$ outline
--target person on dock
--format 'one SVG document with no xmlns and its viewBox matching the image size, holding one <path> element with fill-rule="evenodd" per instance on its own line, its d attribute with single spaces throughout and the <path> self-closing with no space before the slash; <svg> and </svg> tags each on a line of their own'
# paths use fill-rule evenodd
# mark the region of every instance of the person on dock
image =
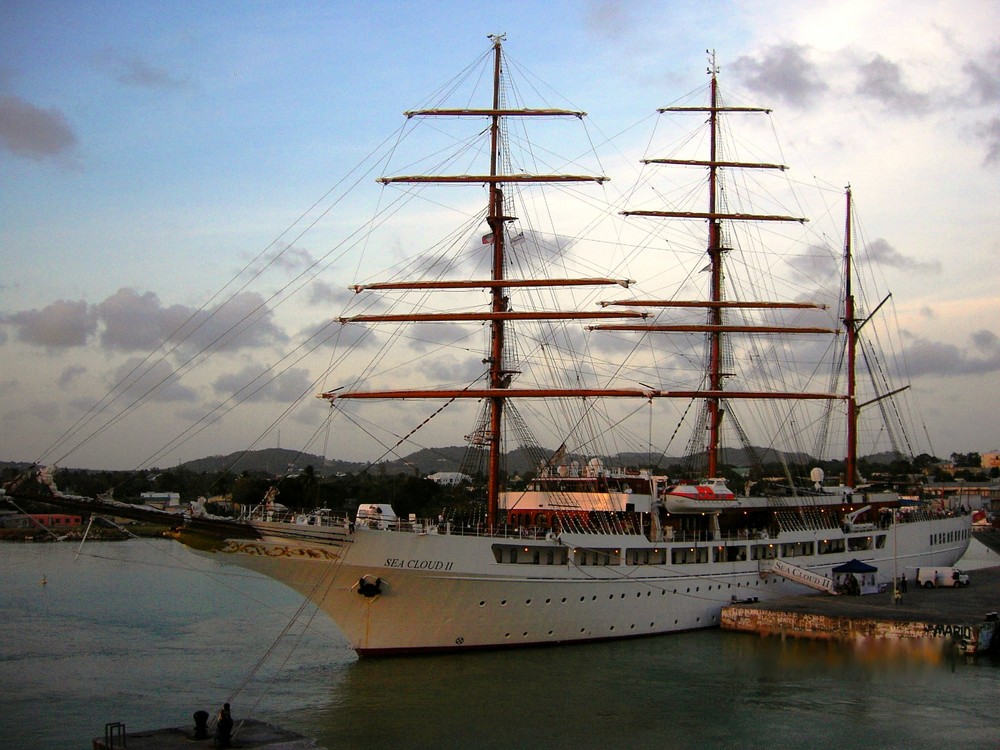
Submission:
<svg viewBox="0 0 1000 750">
<path fill-rule="evenodd" d="M 224 748 L 229 748 L 232 735 L 233 721 L 230 708 L 230 704 L 226 702 L 219 714 L 217 724 L 216 737 L 219 747 Z"/>
</svg>

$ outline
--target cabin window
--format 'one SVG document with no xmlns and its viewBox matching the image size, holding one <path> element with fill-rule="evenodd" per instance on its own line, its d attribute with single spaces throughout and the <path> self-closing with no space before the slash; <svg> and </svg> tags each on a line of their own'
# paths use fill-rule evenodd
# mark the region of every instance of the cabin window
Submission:
<svg viewBox="0 0 1000 750">
<path fill-rule="evenodd" d="M 845 544 L 844 539 L 823 540 L 818 543 L 818 554 L 829 554 L 841 552 L 845 551 Z"/>
<path fill-rule="evenodd" d="M 772 559 L 777 558 L 777 547 L 773 544 L 756 544 L 751 546 L 751 560 Z"/>
<path fill-rule="evenodd" d="M 671 562 L 674 564 L 685 564 L 704 563 L 708 562 L 708 555 L 709 549 L 706 547 L 682 547 L 680 548 L 674 548 L 671 552 Z"/>
<path fill-rule="evenodd" d="M 782 557 L 790 557 L 805 556 L 814 554 L 814 542 L 797 542 L 795 543 L 788 543 L 782 544 L 780 548 Z"/>
<path fill-rule="evenodd" d="M 866 550 L 871 549 L 873 540 L 869 535 L 864 537 L 852 537 L 848 539 L 848 549 L 851 551 Z"/>
<path fill-rule="evenodd" d="M 879 549 L 884 549 L 886 542 L 886 535 L 881 534 L 876 536 L 875 540 L 876 548 Z"/>
</svg>

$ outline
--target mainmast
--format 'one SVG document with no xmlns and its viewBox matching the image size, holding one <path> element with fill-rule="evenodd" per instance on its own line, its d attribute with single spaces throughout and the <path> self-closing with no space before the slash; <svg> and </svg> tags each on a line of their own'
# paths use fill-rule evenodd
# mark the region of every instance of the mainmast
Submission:
<svg viewBox="0 0 1000 750">
<path fill-rule="evenodd" d="M 857 467 L 857 434 L 858 408 L 856 394 L 856 369 L 857 325 L 852 284 L 852 195 L 850 185 L 846 190 L 846 215 L 844 252 L 845 308 L 844 323 L 847 339 L 847 439 L 845 467 L 845 486 L 852 488 L 856 487 Z"/>
<path fill-rule="evenodd" d="M 491 230 L 493 255 L 492 264 L 492 280 L 497 283 L 491 287 L 491 309 L 496 316 L 490 323 L 489 385 L 491 390 L 504 389 L 511 383 L 504 362 L 504 321 L 502 316 L 507 310 L 507 291 L 500 283 L 504 277 L 504 229 L 506 221 L 501 183 L 497 182 L 500 141 L 501 48 L 502 36 L 493 36 L 494 59 L 493 102 L 490 131 L 490 175 L 494 178 L 489 185 L 489 204 L 487 222 Z M 487 431 L 488 451 L 487 496 L 488 521 L 490 526 L 494 525 L 499 496 L 502 446 L 502 419 L 505 399 L 499 396 L 489 397 L 489 419 Z"/>
<path fill-rule="evenodd" d="M 724 288 L 724 261 L 729 249 L 725 244 L 724 222 L 805 222 L 803 218 L 780 215 L 749 214 L 725 211 L 722 205 L 721 170 L 730 168 L 786 170 L 785 166 L 778 164 L 732 161 L 720 159 L 720 115 L 724 113 L 770 113 L 770 109 L 750 107 L 724 107 L 720 101 L 714 54 L 710 53 L 710 101 L 707 107 L 663 107 L 657 112 L 707 112 L 710 141 L 708 160 L 657 159 L 643 160 L 648 164 L 696 166 L 707 168 L 708 212 L 652 211 L 624 211 L 623 215 L 661 218 L 704 219 L 708 223 L 707 253 L 710 263 L 710 285 L 707 302 L 680 301 L 657 303 L 661 306 L 690 307 L 700 305 L 707 308 L 707 324 L 703 326 L 648 326 L 645 330 L 704 332 L 707 337 L 708 350 L 706 375 L 708 384 L 705 407 L 707 414 L 707 476 L 717 476 L 721 443 L 721 428 L 725 412 L 724 407 L 725 380 L 729 374 L 724 371 L 725 334 L 733 332 L 762 334 L 788 332 L 811 333 L 836 333 L 828 329 L 781 326 L 732 326 L 727 324 L 724 313 L 727 309 L 817 307 L 821 305 L 768 302 L 746 303 L 726 300 Z M 760 393 L 734 392 L 731 397 L 744 398 L 766 397 Z M 796 394 L 771 394 L 775 398 L 795 398 Z M 612 326 L 593 326 L 597 328 L 608 328 Z"/>
</svg>

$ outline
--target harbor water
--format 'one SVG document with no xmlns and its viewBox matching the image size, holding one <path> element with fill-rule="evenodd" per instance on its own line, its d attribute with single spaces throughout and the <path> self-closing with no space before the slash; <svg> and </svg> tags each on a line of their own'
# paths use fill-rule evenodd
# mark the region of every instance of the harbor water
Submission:
<svg viewBox="0 0 1000 750">
<path fill-rule="evenodd" d="M 195 554 L 168 540 L 115 542 L 0 544 L 0 734 L 6 746 L 42 750 L 86 750 L 108 722 L 124 722 L 128 731 L 189 725 L 196 710 L 216 712 L 223 702 L 232 702 L 234 718 L 251 716 L 309 735 L 325 748 L 598 748 L 618 746 L 672 748 L 1000 748 L 997 699 L 1000 694 L 1000 663 L 934 656 L 903 661 L 889 651 L 839 644 L 761 638 L 713 630 L 604 644 L 386 660 L 359 660 L 330 622 L 283 585 Z M 997 565 L 996 554 L 982 548 L 985 560 Z"/>
</svg>

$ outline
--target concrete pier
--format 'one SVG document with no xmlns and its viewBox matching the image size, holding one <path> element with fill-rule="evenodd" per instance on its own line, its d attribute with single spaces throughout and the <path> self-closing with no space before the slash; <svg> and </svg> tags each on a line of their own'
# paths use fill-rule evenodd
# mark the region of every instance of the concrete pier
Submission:
<svg viewBox="0 0 1000 750">
<path fill-rule="evenodd" d="M 109 724 L 104 737 L 93 738 L 92 750 L 109 750 L 123 748 L 130 750 L 214 750 L 220 746 L 213 738 L 195 740 L 194 722 L 190 726 L 131 732 L 124 732 L 124 727 L 117 724 Z M 314 740 L 297 733 L 254 719 L 236 720 L 229 748 L 237 750 L 318 750 Z"/>
<path fill-rule="evenodd" d="M 987 613 L 1000 611 L 1000 566 L 969 571 L 970 586 L 962 588 L 917 588 L 910 571 L 908 590 L 896 604 L 891 587 L 883 593 L 860 596 L 801 595 L 756 603 L 734 603 L 723 608 L 721 622 L 722 629 L 770 635 L 849 641 L 865 639 L 932 639 L 959 645 L 965 653 L 976 653 L 1000 625 L 986 622 Z"/>
</svg>

